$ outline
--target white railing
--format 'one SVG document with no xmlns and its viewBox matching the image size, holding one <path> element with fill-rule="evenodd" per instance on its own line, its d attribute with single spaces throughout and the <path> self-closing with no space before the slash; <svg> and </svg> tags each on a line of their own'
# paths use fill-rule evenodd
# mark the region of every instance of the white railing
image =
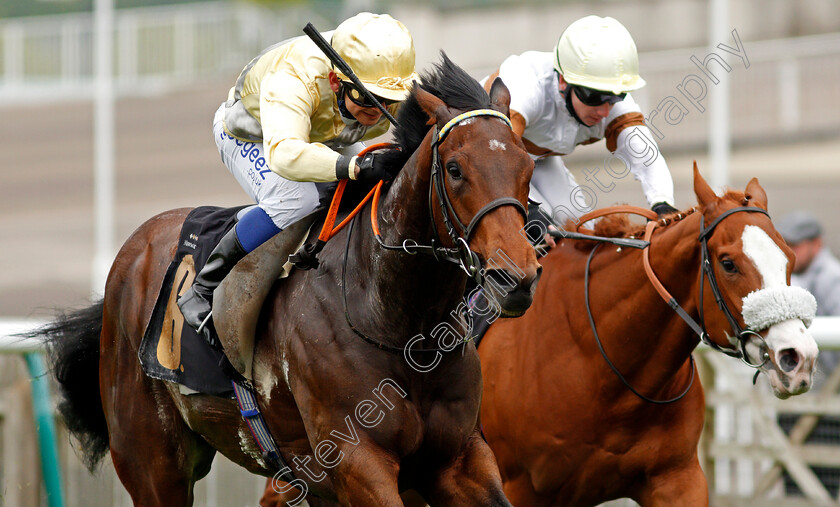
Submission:
<svg viewBox="0 0 840 507">
<path fill-rule="evenodd" d="M 324 29 L 335 26 L 345 13 L 318 13 L 303 4 L 272 10 L 247 2 L 209 2 L 117 11 L 114 49 L 116 89 L 118 94 L 145 94 L 186 87 L 198 81 L 222 77 L 230 81 L 249 59 L 266 46 L 300 33 L 307 20 Z M 792 137 L 835 136 L 840 126 L 840 60 L 840 33 L 765 41 L 741 41 L 750 65 L 718 48 L 713 51 L 728 61 L 731 96 L 731 129 L 734 142 L 778 141 Z M 92 98 L 92 19 L 90 14 L 71 15 L 0 20 L 0 106 L 50 100 L 75 100 Z M 708 93 L 716 85 L 689 59 L 693 56 L 702 61 L 712 51 L 707 47 L 695 47 L 640 54 L 640 67 L 648 85 L 633 94 L 648 116 L 669 97 L 678 100 L 687 113 L 671 124 L 664 120 L 664 110 L 653 120 L 664 136 L 659 142 L 665 149 L 700 147 L 708 141 L 709 110 L 701 111 L 677 89 L 691 74 L 701 79 L 693 83 L 697 94 L 701 82 Z M 478 78 L 490 73 L 507 54 L 493 56 L 494 68 L 487 68 L 488 54 L 479 52 L 458 63 Z M 440 41 L 442 23 L 429 22 L 414 31 L 419 51 Z M 483 18 L 489 34 L 508 18 Z M 424 15 L 443 21 L 444 12 L 424 11 Z M 719 76 L 724 71 L 715 62 L 709 64 L 710 72 Z M 710 93 L 696 102 L 707 109 Z M 737 46 L 732 35 L 718 43 Z"/>
<path fill-rule="evenodd" d="M 21 507 L 38 507 L 46 505 L 38 462 L 38 448 L 29 393 L 19 388 L 29 380 L 27 372 L 22 368 L 16 355 L 43 352 L 43 344 L 37 339 L 21 338 L 18 334 L 33 330 L 45 324 L 45 320 L 0 318 L 0 414 L 0 462 L 4 467 L 0 483 L 0 490 L 4 491 L 0 504 Z M 76 456 L 76 451 L 64 427 L 58 425 L 58 445 L 65 507 L 84 507 L 95 505 L 130 506 L 131 500 L 119 481 L 107 455 L 98 473 L 92 475 Z M 208 476 L 197 484 L 195 490 L 195 504 L 210 507 L 237 505 L 256 505 L 265 488 L 265 479 L 254 475 L 218 454 Z"/>
<path fill-rule="evenodd" d="M 766 379 L 759 377 L 757 386 L 751 387 L 753 370 L 732 359 L 707 349 L 698 349 L 704 365 L 710 369 L 703 379 L 706 394 L 707 416 L 712 431 L 705 431 L 700 449 L 715 505 L 840 505 L 837 493 L 832 494 L 811 467 L 835 468 L 835 480 L 840 472 L 840 430 L 821 437 L 830 439 L 830 444 L 804 443 L 821 416 L 840 417 L 840 368 L 833 371 L 818 371 L 816 384 L 809 393 L 781 401 L 770 392 Z M 818 317 L 809 330 L 815 338 L 822 353 L 840 354 L 840 317 Z M 779 414 L 792 414 L 800 416 L 788 435 L 781 429 L 778 418 Z M 786 487 L 782 477 L 782 471 L 789 475 L 788 483 L 794 483 L 805 497 L 794 498 L 786 495 Z"/>
<path fill-rule="evenodd" d="M 251 57 L 269 45 L 301 33 L 301 28 L 308 20 L 324 26 L 332 26 L 334 22 L 311 10 L 304 4 L 274 10 L 242 2 L 208 2 L 204 3 L 117 10 L 115 16 L 114 50 L 116 91 L 122 95 L 142 95 L 186 86 L 199 80 L 222 76 L 232 79 Z M 89 13 L 64 15 L 0 20 L 0 105 L 62 100 L 83 100 L 93 98 L 93 16 Z"/>
</svg>

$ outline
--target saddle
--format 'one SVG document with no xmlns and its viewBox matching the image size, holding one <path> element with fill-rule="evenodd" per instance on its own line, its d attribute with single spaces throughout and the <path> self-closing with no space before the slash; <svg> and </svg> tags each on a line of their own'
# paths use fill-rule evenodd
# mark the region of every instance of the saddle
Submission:
<svg viewBox="0 0 840 507">
<path fill-rule="evenodd" d="M 290 226 L 240 260 L 214 292 L 212 318 L 219 339 L 228 359 L 235 370 L 247 379 L 251 381 L 256 326 L 265 299 L 275 280 L 287 277 L 293 266 L 288 260 L 284 263 L 278 262 L 279 259 L 287 259 L 301 248 L 313 223 L 323 214 L 322 210 L 316 210 Z"/>
<path fill-rule="evenodd" d="M 319 237 L 310 230 L 322 218 L 331 236 L 350 218 L 334 229 L 332 223 L 338 215 L 344 185 L 327 184 L 318 187 L 322 202 L 317 209 L 270 239 L 240 260 L 213 293 L 213 318 L 200 335 L 184 321 L 176 302 L 178 297 L 188 289 L 220 238 L 237 222 L 236 216 L 245 206 L 234 208 L 200 207 L 190 212 L 182 227 L 176 254 L 167 271 L 139 350 L 139 358 L 145 373 L 151 377 L 174 382 L 194 391 L 226 397 L 234 397 L 231 380 L 252 380 L 252 368 L 256 327 L 265 300 L 275 281 L 287 277 L 294 266 L 292 261 L 307 253 L 303 269 L 317 266 L 316 253 L 323 246 L 324 230 Z M 373 193 L 362 185 L 353 185 L 345 195 L 347 202 L 359 202 L 364 192 Z M 343 208 L 340 215 L 346 215 L 348 210 Z M 333 204 L 326 208 L 332 198 Z"/>
<path fill-rule="evenodd" d="M 236 224 L 238 212 L 246 207 L 232 208 L 198 207 L 189 214 L 182 227 L 175 256 L 167 270 L 139 350 L 139 358 L 145 373 L 154 378 L 175 382 L 193 391 L 233 398 L 232 379 L 250 378 L 254 333 L 263 302 L 275 280 L 287 276 L 290 270 L 289 262 L 280 262 L 298 249 L 305 239 L 312 224 L 324 212 L 318 209 L 294 224 L 244 257 L 231 271 L 214 294 L 213 319 L 200 335 L 184 321 L 176 302 L 178 297 L 190 287 L 219 239 Z"/>
<path fill-rule="evenodd" d="M 310 269 L 318 267 L 317 254 L 327 241 L 353 217 L 373 195 L 373 188 L 359 184 L 348 186 L 346 179 L 338 183 L 319 184 L 320 204 L 316 210 L 293 224 L 241 259 L 214 292 L 212 319 L 221 344 L 233 368 L 248 381 L 252 380 L 255 331 L 260 313 L 267 295 L 275 280 L 287 277 L 293 268 Z M 324 221 L 320 234 L 314 234 L 313 225 L 320 221 Z M 334 225 L 340 215 L 343 219 L 338 226 Z M 279 259 L 286 259 L 285 263 L 276 262 Z M 357 203 L 351 212 L 352 203 Z"/>
</svg>

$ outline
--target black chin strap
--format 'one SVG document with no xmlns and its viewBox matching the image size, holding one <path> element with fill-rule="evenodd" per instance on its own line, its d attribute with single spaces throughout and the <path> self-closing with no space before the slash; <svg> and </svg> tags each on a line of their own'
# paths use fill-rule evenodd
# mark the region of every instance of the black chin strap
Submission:
<svg viewBox="0 0 840 507">
<path fill-rule="evenodd" d="M 566 107 L 568 111 L 577 122 L 582 125 L 586 127 L 592 127 L 584 123 L 580 118 L 576 112 L 573 105 L 572 98 L 573 92 L 571 86 L 567 85 L 566 90 L 561 92 L 565 100 Z"/>
</svg>

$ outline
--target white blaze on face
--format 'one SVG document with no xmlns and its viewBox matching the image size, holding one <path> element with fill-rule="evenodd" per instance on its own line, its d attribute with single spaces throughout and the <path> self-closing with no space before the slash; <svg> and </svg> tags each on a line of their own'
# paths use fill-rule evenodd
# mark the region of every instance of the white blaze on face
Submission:
<svg viewBox="0 0 840 507">
<path fill-rule="evenodd" d="M 756 226 L 749 225 L 744 228 L 742 235 L 743 250 L 745 254 L 752 261 L 762 278 L 762 288 L 786 286 L 787 257 L 778 245 L 760 228 Z"/>
<path fill-rule="evenodd" d="M 498 140 L 493 139 L 489 141 L 489 149 L 492 151 L 505 151 L 506 149 L 506 145 Z"/>
<path fill-rule="evenodd" d="M 765 341 L 768 347 L 775 355 L 775 367 L 765 370 L 777 397 L 784 398 L 807 391 L 812 381 L 813 368 L 818 352 L 816 343 L 808 333 L 802 320 L 798 318 L 780 318 L 778 322 L 770 326 L 767 330 Z M 746 226 L 742 234 L 743 252 L 753 263 L 762 278 L 762 290 L 770 289 L 783 290 L 788 287 L 786 276 L 788 260 L 781 248 L 758 226 Z M 792 356 L 794 361 L 789 368 L 784 368 L 785 357 L 789 363 Z"/>
</svg>

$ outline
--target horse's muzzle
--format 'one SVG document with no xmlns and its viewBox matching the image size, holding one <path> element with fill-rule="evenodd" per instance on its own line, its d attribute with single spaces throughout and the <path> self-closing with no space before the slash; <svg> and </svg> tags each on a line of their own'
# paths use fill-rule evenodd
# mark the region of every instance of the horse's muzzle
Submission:
<svg viewBox="0 0 840 507">
<path fill-rule="evenodd" d="M 780 400 L 807 392 L 811 387 L 818 354 L 818 347 L 801 320 L 791 319 L 774 325 L 769 328 L 766 339 L 770 355 L 770 364 L 766 369 L 774 393 Z"/>
<path fill-rule="evenodd" d="M 501 317 L 517 317 L 523 314 L 529 308 L 532 303 L 537 284 L 541 275 L 542 267 L 538 266 L 532 273 L 515 273 L 505 269 L 491 269 L 486 271 L 484 285 L 487 295 L 498 303 Z"/>
</svg>

